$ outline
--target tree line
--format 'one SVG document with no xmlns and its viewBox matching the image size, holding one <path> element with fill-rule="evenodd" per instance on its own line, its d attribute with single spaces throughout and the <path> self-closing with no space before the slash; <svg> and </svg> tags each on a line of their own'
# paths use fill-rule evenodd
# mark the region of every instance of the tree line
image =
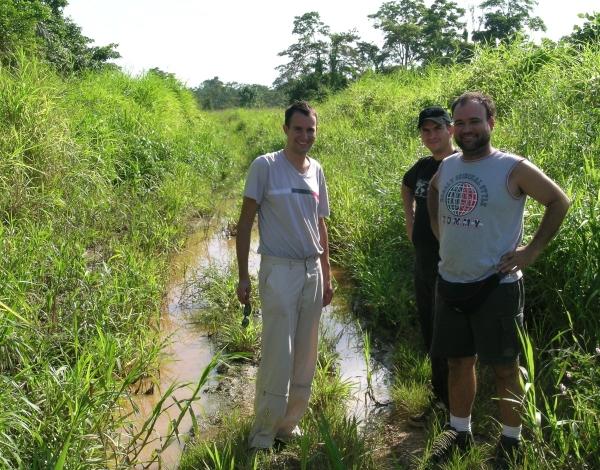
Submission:
<svg viewBox="0 0 600 470">
<path fill-rule="evenodd" d="M 319 100 L 346 87 L 366 72 L 385 73 L 401 68 L 423 67 L 433 63 L 444 65 L 470 61 L 478 45 L 496 46 L 519 37 L 523 40 L 530 40 L 530 34 L 537 31 L 546 32 L 545 24 L 538 16 L 532 15 L 537 0 L 483 0 L 477 9 L 472 6 L 468 12 L 452 0 L 436 0 L 428 7 L 423 0 L 395 0 L 382 3 L 378 10 L 369 16 L 375 28 L 382 32 L 384 43 L 380 46 L 362 40 L 355 30 L 344 32 L 334 32 L 322 21 L 319 12 L 311 11 L 294 18 L 292 33 L 296 41 L 278 54 L 287 61 L 277 67 L 278 75 L 271 88 L 264 87 L 251 99 L 247 99 L 248 87 L 262 87 L 220 82 L 218 77 L 205 81 L 194 90 L 202 106 L 207 109 L 219 109 L 238 106 L 268 106 L 300 99 Z M 600 13 L 582 15 L 586 20 L 585 25 L 575 27 L 573 34 L 563 39 L 575 43 L 598 41 L 600 28 Z M 264 98 L 268 90 L 273 101 Z"/>
<path fill-rule="evenodd" d="M 279 53 L 285 62 L 277 67 L 278 75 L 271 87 L 256 84 L 224 83 L 217 76 L 203 82 L 192 90 L 203 109 L 221 109 L 235 107 L 266 107 L 281 106 L 296 99 L 320 100 L 344 88 L 367 72 L 386 73 L 399 68 L 415 68 L 435 63 L 443 65 L 470 61 L 478 44 L 493 46 L 519 37 L 527 41 L 532 32 L 546 30 L 543 21 L 532 13 L 537 0 L 485 0 L 466 11 L 451 0 L 435 0 L 428 6 L 421 0 L 395 0 L 383 2 L 377 11 L 369 15 L 374 27 L 382 32 L 383 42 L 381 46 L 362 40 L 355 30 L 334 33 L 315 10 L 294 18 L 292 31 L 295 42 Z M 48 62 L 58 71 L 65 74 L 116 66 L 109 61 L 120 57 L 115 43 L 99 47 L 90 45 L 93 41 L 82 34 L 80 27 L 63 14 L 69 0 L 0 0 L 0 63 L 10 64 L 12 54 L 17 47 L 30 51 Z M 600 13 L 582 15 L 586 21 L 563 40 L 577 44 L 600 41 Z M 155 67 L 150 72 L 174 76 Z"/>
</svg>

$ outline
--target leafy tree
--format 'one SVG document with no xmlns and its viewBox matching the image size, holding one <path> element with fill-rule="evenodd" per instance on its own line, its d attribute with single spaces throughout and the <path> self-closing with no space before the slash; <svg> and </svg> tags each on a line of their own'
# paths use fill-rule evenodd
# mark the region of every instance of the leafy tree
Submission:
<svg viewBox="0 0 600 470">
<path fill-rule="evenodd" d="M 350 80 L 356 79 L 361 71 L 361 62 L 359 52 L 354 44 L 359 38 L 355 31 L 343 33 L 334 33 L 330 35 L 329 58 L 329 85 L 334 90 L 338 90 L 347 86 Z"/>
<path fill-rule="evenodd" d="M 214 110 L 235 107 L 239 107 L 239 96 L 235 87 L 231 84 L 224 84 L 216 75 L 214 78 L 203 81 L 201 85 L 193 91 L 194 92 L 202 108 L 209 110 Z"/>
<path fill-rule="evenodd" d="M 68 5 L 68 1 L 66 0 L 43 0 L 45 4 L 46 4 L 50 7 L 52 11 L 55 16 L 59 16 L 62 15 L 62 12 L 64 8 Z"/>
<path fill-rule="evenodd" d="M 326 79 L 322 74 L 314 73 L 309 74 L 290 81 L 279 86 L 277 88 L 286 95 L 288 101 L 291 102 L 297 100 L 322 101 L 331 93 Z"/>
<path fill-rule="evenodd" d="M 465 23 L 461 19 L 465 12 L 452 0 L 435 0 L 431 7 L 426 7 L 423 0 L 396 0 L 383 3 L 377 12 L 368 16 L 375 21 L 375 27 L 384 32 L 384 46 L 380 49 L 374 44 L 361 41 L 355 31 L 331 33 L 316 11 L 295 17 L 293 33 L 299 40 L 278 55 L 289 57 L 289 62 L 276 68 L 280 73 L 273 85 L 285 92 L 289 99 L 320 99 L 332 92 L 343 88 L 367 70 L 382 71 L 387 66 L 399 65 L 405 67 L 436 61 L 446 63 L 461 56 L 465 57 L 468 50 L 466 39 Z"/>
<path fill-rule="evenodd" d="M 469 48 L 467 43 L 468 34 L 465 28 L 466 24 L 462 19 L 465 13 L 464 9 L 458 7 L 454 1 L 446 0 L 435 0 L 429 8 L 424 9 L 422 18 L 420 22 L 422 34 L 422 39 L 418 53 L 419 59 L 424 63 L 436 62 L 441 63 L 447 63 L 456 58 L 465 57 Z"/>
<path fill-rule="evenodd" d="M 286 102 L 282 92 L 262 85 L 254 84 L 241 84 L 233 82 L 227 83 L 223 83 L 217 76 L 212 79 L 206 80 L 199 86 L 192 90 L 199 104 L 203 109 L 210 110 L 215 110 L 238 107 L 254 108 L 255 107 L 270 107 L 281 106 Z"/>
<path fill-rule="evenodd" d="M 239 101 L 239 105 L 242 107 L 252 108 L 263 107 L 282 107 L 286 102 L 284 94 L 280 91 L 263 85 L 253 84 L 249 85 L 241 85 L 238 87 Z"/>
<path fill-rule="evenodd" d="M 241 88 L 238 93 L 239 97 L 239 103 L 241 107 L 251 108 L 256 107 L 257 99 L 257 90 L 249 85 L 246 85 Z"/>
<path fill-rule="evenodd" d="M 381 55 L 386 65 L 398 65 L 405 67 L 434 62 L 443 63 L 448 63 L 457 59 L 466 58 L 469 54 L 468 35 L 463 18 L 466 10 L 459 8 L 455 1 L 447 0 L 435 0 L 430 7 L 426 6 L 422 0 L 399 0 L 383 3 L 378 11 L 368 16 L 375 21 L 375 27 L 382 30 L 384 34 L 384 44 Z"/>
<path fill-rule="evenodd" d="M 383 3 L 376 13 L 368 16 L 375 21 L 375 28 L 382 30 L 384 37 L 384 45 L 382 50 L 386 62 L 407 67 L 414 64 L 418 58 L 422 39 L 422 20 L 426 8 L 423 0 L 397 0 Z"/>
<path fill-rule="evenodd" d="M 571 35 L 562 39 L 577 45 L 593 43 L 600 43 L 600 12 L 593 12 L 595 13 L 581 14 L 577 16 L 586 20 L 584 24 L 580 26 L 576 25 Z"/>
<path fill-rule="evenodd" d="M 540 18 L 532 15 L 532 10 L 537 4 L 537 0 L 486 0 L 480 4 L 480 8 L 485 12 L 482 20 L 484 28 L 473 33 L 473 40 L 479 42 L 494 43 L 507 41 L 513 38 L 516 34 L 520 33 L 524 34 L 527 29 L 533 31 L 546 31 L 545 23 Z"/>
<path fill-rule="evenodd" d="M 376 72 L 382 71 L 385 58 L 384 54 L 376 44 L 363 41 L 358 41 L 356 45 L 359 64 L 359 69 L 362 71 L 372 70 Z"/>
<path fill-rule="evenodd" d="M 328 54 L 328 40 L 329 28 L 321 21 L 319 13 L 313 11 L 294 18 L 293 34 L 298 36 L 298 41 L 277 55 L 290 58 L 289 62 L 276 68 L 280 74 L 275 84 L 279 85 L 296 80 L 311 74 L 323 75 L 324 61 Z"/>
<path fill-rule="evenodd" d="M 104 66 L 108 60 L 119 57 L 115 44 L 111 44 L 101 47 L 90 47 L 91 40 L 83 35 L 79 26 L 63 15 L 63 9 L 67 4 L 67 0 L 0 0 L 0 60 L 4 60 L 17 47 L 23 47 L 36 53 L 55 66 L 57 70 L 67 73 Z"/>
<path fill-rule="evenodd" d="M 288 63 L 278 66 L 279 75 L 274 83 L 277 88 L 286 94 L 289 100 L 302 99 L 321 99 L 328 95 L 331 91 L 343 88 L 363 71 L 361 67 L 365 64 L 356 44 L 359 39 L 355 31 L 340 33 L 330 33 L 329 27 L 321 21 L 319 13 L 315 12 L 309 12 L 294 18 L 293 34 L 299 37 L 297 41 L 278 55 L 290 58 Z"/>
<path fill-rule="evenodd" d="M 41 2 L 35 1 L 19 0 L 2 0 L 0 3 L 0 54 L 6 55 L 18 45 L 21 45 L 26 47 L 37 46 L 38 37 L 36 28 L 39 23 L 46 21 L 50 18 L 52 13 L 48 6 Z"/>
</svg>

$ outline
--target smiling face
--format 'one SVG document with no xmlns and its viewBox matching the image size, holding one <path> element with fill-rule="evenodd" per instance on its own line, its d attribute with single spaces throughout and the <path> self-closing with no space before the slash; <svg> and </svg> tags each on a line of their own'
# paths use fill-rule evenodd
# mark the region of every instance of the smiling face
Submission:
<svg viewBox="0 0 600 470">
<path fill-rule="evenodd" d="M 289 126 L 284 124 L 283 128 L 287 138 L 286 149 L 296 155 L 301 155 L 305 156 L 311 148 L 316 138 L 317 132 L 317 124 L 316 117 L 312 114 L 307 116 L 300 112 L 294 112 L 289 121 Z"/>
<path fill-rule="evenodd" d="M 463 104 L 459 104 L 454 110 L 453 116 L 454 126 L 454 138 L 458 146 L 462 149 L 465 156 L 471 156 L 475 158 L 485 155 L 491 151 L 490 141 L 491 139 L 491 132 L 494 126 L 494 118 L 487 116 L 486 108 L 481 103 L 474 101 L 468 101 Z"/>
<path fill-rule="evenodd" d="M 451 140 L 453 132 L 453 128 L 451 125 L 441 124 L 435 121 L 427 119 L 429 120 L 424 121 L 419 130 L 422 142 L 434 156 L 440 156 L 448 153 L 448 151 L 452 149 Z"/>
</svg>

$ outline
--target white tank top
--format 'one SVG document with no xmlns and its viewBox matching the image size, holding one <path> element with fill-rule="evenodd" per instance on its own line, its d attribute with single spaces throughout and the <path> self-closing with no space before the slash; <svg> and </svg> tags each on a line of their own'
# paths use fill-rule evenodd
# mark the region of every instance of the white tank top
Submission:
<svg viewBox="0 0 600 470">
<path fill-rule="evenodd" d="M 496 150 L 488 156 L 472 161 L 463 159 L 461 152 L 443 159 L 438 171 L 439 206 L 438 217 L 440 236 L 440 254 L 439 273 L 443 279 L 452 282 L 471 282 L 481 280 L 496 272 L 501 256 L 517 247 L 521 243 L 523 232 L 523 215 L 526 196 L 514 197 L 508 190 L 508 179 L 513 168 L 524 158 Z M 521 277 L 523 273 L 519 271 L 503 278 L 502 282 L 513 282 Z"/>
</svg>

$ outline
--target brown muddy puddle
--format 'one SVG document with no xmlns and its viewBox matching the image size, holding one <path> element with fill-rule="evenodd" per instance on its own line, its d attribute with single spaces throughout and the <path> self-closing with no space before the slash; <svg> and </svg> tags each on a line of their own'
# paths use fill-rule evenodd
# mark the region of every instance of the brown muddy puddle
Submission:
<svg viewBox="0 0 600 470">
<path fill-rule="evenodd" d="M 160 380 L 153 393 L 148 395 L 135 395 L 132 399 L 140 412 L 133 415 L 133 424 L 138 430 L 151 414 L 164 393 L 173 383 L 190 383 L 188 387 L 178 389 L 173 395 L 179 401 L 189 399 L 205 368 L 210 362 L 215 352 L 213 343 L 206 333 L 188 321 L 201 306 L 192 304 L 184 299 L 186 282 L 195 278 L 210 265 L 225 269 L 235 260 L 235 238 L 228 237 L 221 227 L 222 220 L 219 216 L 213 218 L 210 224 L 200 225 L 188 239 L 183 249 L 171 258 L 171 278 L 160 327 L 165 335 L 170 335 L 170 344 L 164 351 L 159 374 Z M 371 360 L 371 394 L 367 394 L 368 387 L 367 370 L 363 349 L 363 338 L 360 328 L 352 318 L 348 302 L 338 295 L 331 306 L 324 309 L 321 325 L 328 335 L 336 338 L 336 344 L 342 378 L 353 384 L 353 396 L 348 405 L 348 413 L 364 422 L 369 413 L 377 408 L 377 403 L 386 403 L 389 398 L 386 371 Z M 172 398 L 168 398 L 163 408 L 172 406 L 157 419 L 151 442 L 145 446 L 137 461 L 150 461 L 152 454 L 162 447 L 172 422 L 180 413 Z M 177 467 L 186 439 L 193 424 L 191 416 L 188 412 L 178 427 L 180 439 L 172 443 L 160 453 L 160 461 L 149 465 L 140 465 L 135 468 L 172 469 Z M 218 411 L 220 402 L 215 394 L 200 393 L 198 400 L 193 402 L 193 411 L 199 422 Z M 258 234 L 254 232 L 249 261 L 251 271 L 257 273 L 260 256 L 256 253 Z M 333 273 L 337 279 L 343 278 L 342 273 Z"/>
</svg>

